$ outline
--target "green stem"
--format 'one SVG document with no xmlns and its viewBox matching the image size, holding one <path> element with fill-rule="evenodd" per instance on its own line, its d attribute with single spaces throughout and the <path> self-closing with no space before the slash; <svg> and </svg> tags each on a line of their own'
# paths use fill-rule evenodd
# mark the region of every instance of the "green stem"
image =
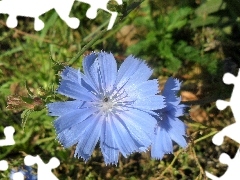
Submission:
<svg viewBox="0 0 240 180">
<path fill-rule="evenodd" d="M 38 145 L 42 143 L 47 142 L 48 142 L 55 139 L 55 137 L 47 137 L 49 138 L 40 139 L 35 143 Z"/>
<path fill-rule="evenodd" d="M 200 176 L 201 179 L 204 174 L 205 174 L 203 169 L 197 157 L 196 152 L 194 148 L 195 147 L 191 147 L 191 148 L 193 155 L 194 158 L 196 163 L 199 168 L 200 172 L 199 176 Z"/>
<path fill-rule="evenodd" d="M 69 62 L 69 65 L 71 65 L 77 60 L 78 60 L 81 55 L 89 48 L 99 39 L 107 32 L 107 30 L 103 30 L 100 32 L 87 43 L 76 55 L 76 56 L 72 58 Z"/>
<path fill-rule="evenodd" d="M 173 167 L 173 165 L 177 159 L 180 154 L 184 149 L 179 149 L 181 150 L 178 150 L 174 158 L 167 168 L 165 168 L 163 172 L 160 174 L 159 178 L 161 178 L 168 170 L 172 165 Z M 194 141 L 194 143 L 197 143 L 211 136 L 212 136 L 218 132 L 219 131 L 214 131 L 210 133 Z"/>
<path fill-rule="evenodd" d="M 107 32 L 109 32 L 106 29 L 99 32 L 94 33 L 97 34 L 97 35 L 90 40 L 76 55 L 76 56 L 72 58 L 69 62 L 70 67 L 74 62 L 78 60 L 81 55 L 83 55 L 83 53 L 95 43 L 101 38 L 102 38 L 102 41 L 107 39 L 118 32 L 121 28 L 132 20 L 132 18 L 126 18 L 123 22 L 122 21 L 118 27 L 113 30 L 109 31 L 111 32 L 109 33 L 104 37 L 102 36 Z M 135 14 L 132 15 L 135 17 L 137 13 L 135 11 Z M 120 22 L 119 18 L 118 20 L 115 24 L 119 22 Z M 91 36 L 89 36 L 84 39 L 87 39 Z M 106 23 L 109 21 L 105 22 Z M 105 27 L 105 24 L 104 25 Z"/>
<path fill-rule="evenodd" d="M 182 149 L 178 150 L 178 151 L 174 157 L 174 158 L 167 168 L 166 167 L 162 173 L 161 173 L 159 178 L 161 178 L 167 171 L 170 167 L 172 167 L 175 162 L 180 154 L 184 149 Z"/>
<path fill-rule="evenodd" d="M 212 136 L 218 132 L 219 131 L 214 131 L 210 133 L 194 141 L 194 145 L 195 144 L 211 136 Z"/>
</svg>

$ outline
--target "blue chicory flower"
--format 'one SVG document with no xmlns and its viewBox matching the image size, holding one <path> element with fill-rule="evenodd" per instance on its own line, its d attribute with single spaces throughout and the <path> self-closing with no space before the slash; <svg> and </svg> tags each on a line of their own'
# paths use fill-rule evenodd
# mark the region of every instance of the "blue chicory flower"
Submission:
<svg viewBox="0 0 240 180">
<path fill-rule="evenodd" d="M 27 166 L 24 166 L 18 169 L 19 170 L 12 169 L 9 176 L 10 178 L 10 180 L 14 180 L 13 175 L 15 174 L 13 173 L 21 172 L 23 175 L 25 180 L 37 180 L 37 176 L 31 167 Z"/>
<path fill-rule="evenodd" d="M 47 105 L 50 116 L 59 116 L 54 122 L 57 138 L 64 147 L 67 148 L 77 144 L 74 156 L 81 157 L 86 161 L 89 159 L 98 141 L 100 140 L 100 147 L 106 164 L 117 164 L 120 151 L 124 157 L 134 152 L 141 152 L 146 150 L 151 145 L 154 134 L 154 128 L 156 125 L 156 120 L 152 115 L 154 110 L 160 109 L 164 107 L 163 96 L 157 95 L 158 91 L 158 84 L 157 80 L 148 80 L 153 71 L 146 65 L 144 61 L 137 59 L 132 56 L 127 57 L 118 70 L 116 61 L 111 53 L 99 52 L 101 53 L 92 53 L 84 58 L 83 63 L 83 73 L 71 67 L 66 67 L 61 74 L 62 79 L 57 92 L 74 100 L 63 102 L 55 102 Z"/>
<path fill-rule="evenodd" d="M 186 139 L 183 137 L 186 136 L 186 126 L 179 118 L 179 117 L 184 115 L 185 109 L 188 106 L 181 104 L 180 105 L 181 98 L 177 96 L 177 94 L 180 88 L 181 83 L 176 79 L 170 77 L 165 84 L 162 94 L 165 97 L 166 107 L 163 108 L 156 111 L 155 111 L 158 115 L 156 118 L 158 123 L 156 127 L 155 128 L 155 134 L 151 148 L 151 154 L 152 158 L 157 159 L 163 159 L 161 158 L 165 155 L 164 154 L 172 153 L 173 151 L 173 141 L 180 145 L 182 147 L 186 147 L 187 145 Z"/>
</svg>

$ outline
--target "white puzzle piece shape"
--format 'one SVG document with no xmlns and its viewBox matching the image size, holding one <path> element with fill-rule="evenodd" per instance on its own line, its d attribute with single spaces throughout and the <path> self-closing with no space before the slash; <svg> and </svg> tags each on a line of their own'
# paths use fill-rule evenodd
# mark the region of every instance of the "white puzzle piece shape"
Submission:
<svg viewBox="0 0 240 180">
<path fill-rule="evenodd" d="M 14 145 L 15 143 L 14 138 L 14 134 L 15 130 L 12 126 L 8 126 L 4 128 L 4 131 L 5 139 L 0 140 L 0 146 L 7 146 Z M 8 165 L 7 161 L 3 160 L 1 160 L 0 163 L 0 171 L 4 171 L 8 169 Z"/>
<path fill-rule="evenodd" d="M 6 23 L 9 28 L 14 28 L 18 25 L 17 16 L 29 17 L 34 18 L 34 29 L 37 31 L 42 30 L 44 27 L 44 22 L 38 18 L 42 15 L 51 9 L 55 9 L 58 14 L 68 25 L 69 26 L 74 29 L 78 27 L 80 22 L 77 18 L 70 18 L 69 15 L 70 12 L 74 1 L 68 0 L 70 1 L 62 0 L 50 0 L 52 1 L 44 0 L 4 0 L 0 1 L 0 13 L 4 14 L 8 14 L 9 16 Z"/>
<path fill-rule="evenodd" d="M 37 31 L 44 29 L 44 23 L 39 17 L 44 14 L 50 10 L 54 9 L 63 21 L 65 21 L 67 25 L 73 29 L 79 28 L 80 20 L 74 17 L 69 17 L 70 12 L 73 6 L 74 0 L 50 0 L 52 1 L 46 0 L 0 0 L 0 13 L 9 15 L 8 19 L 7 19 L 6 23 L 9 28 L 14 28 L 18 25 L 17 16 L 29 17 L 34 18 L 34 29 Z M 98 9 L 101 9 L 111 14 L 111 16 L 107 30 L 111 29 L 117 17 L 117 12 L 113 12 L 107 9 L 107 5 L 110 0 L 98 0 L 100 1 L 92 0 L 78 0 L 78 1 L 86 3 L 90 5 L 90 7 L 86 14 L 88 18 L 92 19 L 96 18 Z M 122 0 L 115 0 L 120 5 L 122 4 Z"/>
<path fill-rule="evenodd" d="M 240 100 L 240 70 L 239 68 L 238 75 L 237 77 L 229 73 L 224 74 L 223 78 L 223 82 L 226 84 L 234 84 L 234 85 L 231 97 L 229 102 L 222 100 L 217 100 L 216 104 L 218 109 L 221 110 L 225 109 L 228 106 L 232 107 L 231 108 L 236 122 L 240 122 L 240 112 L 239 108 Z"/>
<path fill-rule="evenodd" d="M 217 177 L 213 175 L 210 173 L 206 172 L 206 176 L 209 178 L 213 180 L 239 180 L 240 178 L 240 170 L 239 172 L 240 166 L 240 150 L 239 148 L 234 158 L 232 159 L 230 158 L 228 154 L 224 153 L 221 154 L 219 160 L 222 164 L 226 164 L 228 165 L 228 169 L 227 170 L 221 177 Z"/>
<path fill-rule="evenodd" d="M 24 176 L 21 172 L 17 172 L 13 174 L 12 177 L 13 180 L 24 180 Z"/>
<path fill-rule="evenodd" d="M 228 106 L 230 106 L 233 113 L 233 115 L 235 119 L 235 123 L 232 124 L 224 128 L 219 132 L 213 136 L 212 141 L 215 145 L 220 146 L 224 141 L 224 137 L 226 136 L 239 143 L 240 145 L 240 112 L 239 108 L 240 100 L 240 68 L 236 77 L 233 75 L 229 73 L 224 74 L 223 78 L 223 82 L 226 84 L 234 84 L 234 85 L 231 97 L 229 102 L 222 100 L 217 100 L 216 105 L 219 110 L 223 110 L 224 109 Z M 220 162 L 228 165 L 228 169 L 227 170 L 221 177 L 217 177 L 213 175 L 208 172 L 206 172 L 206 176 L 213 180 L 227 180 L 229 179 L 236 180 L 240 179 L 240 171 L 239 173 L 240 165 L 240 150 L 239 148 L 234 158 L 232 160 L 226 153 L 222 153 L 219 158 Z"/>
<path fill-rule="evenodd" d="M 0 163 L 0 171 L 6 171 L 8 169 L 8 165 L 7 161 L 3 160 L 1 160 Z"/>
<path fill-rule="evenodd" d="M 52 173 L 52 169 L 53 169 L 59 166 L 60 165 L 60 161 L 55 157 L 51 158 L 49 162 L 46 165 L 38 155 L 36 156 L 27 155 L 24 159 L 24 161 L 25 165 L 30 166 L 37 164 L 38 168 L 37 170 L 37 174 L 38 180 L 58 180 L 58 178 Z"/>
<path fill-rule="evenodd" d="M 222 129 L 221 131 L 214 135 L 213 140 L 212 138 L 213 143 L 219 146 L 223 143 L 224 139 L 224 136 L 228 136 L 229 137 L 240 144 L 240 112 L 239 107 L 240 101 L 240 68 L 237 77 L 229 73 L 224 74 L 223 78 L 223 82 L 226 84 L 234 84 L 234 85 L 231 97 L 229 102 L 222 100 L 217 100 L 216 105 L 219 110 L 223 110 L 224 109 L 228 106 L 230 106 L 232 110 L 235 119 L 235 123 L 232 124 Z"/>
<path fill-rule="evenodd" d="M 117 17 L 118 12 L 113 12 L 107 9 L 107 5 L 109 1 L 110 0 L 98 0 L 100 1 L 92 0 L 78 0 L 78 1 L 86 3 L 90 5 L 91 7 L 87 10 L 86 15 L 89 19 L 93 19 L 96 18 L 98 9 L 101 9 L 111 14 L 111 16 L 107 29 L 108 30 L 112 29 L 114 23 Z M 117 0 L 116 2 L 120 5 L 122 4 L 122 0 Z"/>
<path fill-rule="evenodd" d="M 15 131 L 15 129 L 11 126 L 7 126 L 9 127 L 5 127 L 4 130 L 5 139 L 1 140 L 0 141 L 0 146 L 5 146 L 14 145 L 15 143 L 13 136 Z"/>
</svg>

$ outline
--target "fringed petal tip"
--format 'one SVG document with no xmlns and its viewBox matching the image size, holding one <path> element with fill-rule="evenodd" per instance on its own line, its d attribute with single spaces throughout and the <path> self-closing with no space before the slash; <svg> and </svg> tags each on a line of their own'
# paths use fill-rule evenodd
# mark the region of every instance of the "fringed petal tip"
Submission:
<svg viewBox="0 0 240 180">
<path fill-rule="evenodd" d="M 117 167 L 118 163 L 118 161 L 116 162 L 105 162 L 105 165 L 108 166 L 113 166 L 113 165 Z"/>
<path fill-rule="evenodd" d="M 93 55 L 97 55 L 98 56 L 100 54 L 108 54 L 113 55 L 111 51 L 109 52 L 107 52 L 103 50 L 99 51 L 101 52 L 93 51 L 89 52 L 91 53 L 85 54 L 83 55 L 85 59 L 87 56 Z"/>
<path fill-rule="evenodd" d="M 145 60 L 138 58 L 131 54 L 129 55 L 128 55 L 126 59 L 130 58 L 137 61 L 141 62 L 145 65 L 150 69 L 153 71 L 151 67 L 149 67 Z"/>
<path fill-rule="evenodd" d="M 68 73 L 75 72 L 76 72 L 76 69 L 73 68 L 68 66 L 64 66 L 63 70 L 62 70 L 60 75 L 62 78 L 66 77 Z"/>
<path fill-rule="evenodd" d="M 166 154 L 167 155 L 173 154 L 173 151 L 169 152 L 165 152 L 161 151 L 161 153 L 159 150 L 158 155 L 152 155 L 151 158 L 155 160 L 162 160 Z"/>
<path fill-rule="evenodd" d="M 140 146 L 139 151 L 136 152 L 145 152 L 149 150 L 149 148 L 147 147 L 141 147 Z"/>
<path fill-rule="evenodd" d="M 180 90 L 180 88 L 182 83 L 183 82 L 176 78 L 173 78 L 175 83 L 175 88 L 171 89 L 174 90 L 178 90 L 176 91 Z"/>
<path fill-rule="evenodd" d="M 170 91 L 174 91 L 170 94 L 174 94 L 175 95 L 177 90 L 178 91 L 179 91 L 181 86 L 182 82 L 181 83 L 178 79 L 171 77 L 169 77 L 166 82 L 164 86 L 164 88 L 162 92 L 164 94 L 166 94 Z"/>
<path fill-rule="evenodd" d="M 83 159 L 83 160 L 86 164 L 89 159 L 90 159 L 91 155 L 89 156 L 88 154 L 86 157 L 82 156 L 75 152 L 74 155 L 75 158 L 79 159 Z"/>
<path fill-rule="evenodd" d="M 161 161 L 163 158 L 163 156 L 159 157 L 150 157 L 154 160 L 156 160 Z"/>
</svg>

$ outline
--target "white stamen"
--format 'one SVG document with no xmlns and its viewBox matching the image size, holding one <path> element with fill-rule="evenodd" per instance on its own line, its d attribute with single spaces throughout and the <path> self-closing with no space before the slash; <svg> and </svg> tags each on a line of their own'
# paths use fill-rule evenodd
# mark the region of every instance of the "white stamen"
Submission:
<svg viewBox="0 0 240 180">
<path fill-rule="evenodd" d="M 107 112 L 107 111 L 111 111 L 114 105 L 114 102 L 110 99 L 106 97 L 106 98 L 103 99 L 102 106 L 101 107 L 102 111 Z"/>
</svg>

